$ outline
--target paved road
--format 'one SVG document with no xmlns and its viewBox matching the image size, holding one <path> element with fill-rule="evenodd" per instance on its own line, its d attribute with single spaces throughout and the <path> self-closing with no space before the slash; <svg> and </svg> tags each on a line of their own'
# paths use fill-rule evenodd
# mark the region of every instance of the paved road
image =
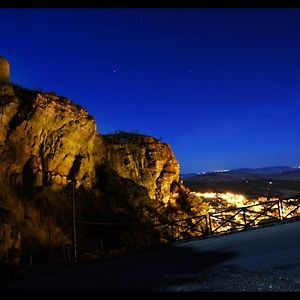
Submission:
<svg viewBox="0 0 300 300">
<path fill-rule="evenodd" d="M 276 225 L 269 227 L 259 228 L 244 232 L 227 235 L 217 238 L 213 238 L 205 240 L 191 241 L 177 246 L 194 251 L 212 251 L 230 252 L 234 253 L 233 257 L 218 264 L 224 266 L 236 267 L 248 270 L 263 270 L 278 267 L 293 265 L 293 266 L 300 265 L 300 222 L 298 222 Z"/>
<path fill-rule="evenodd" d="M 12 284 L 0 287 L 0 290 L 19 291 L 137 291 L 154 291 L 161 290 L 162 286 L 166 283 L 168 278 L 187 278 L 211 270 L 218 270 L 218 268 L 233 268 L 246 271 L 255 271 L 290 270 L 295 274 L 300 273 L 300 221 L 291 223 L 281 224 L 218 237 L 213 237 L 203 240 L 196 240 L 185 242 L 177 242 L 170 247 L 125 257 L 120 257 L 91 264 L 80 264 L 45 274 L 34 274 L 29 278 L 23 279 Z"/>
</svg>

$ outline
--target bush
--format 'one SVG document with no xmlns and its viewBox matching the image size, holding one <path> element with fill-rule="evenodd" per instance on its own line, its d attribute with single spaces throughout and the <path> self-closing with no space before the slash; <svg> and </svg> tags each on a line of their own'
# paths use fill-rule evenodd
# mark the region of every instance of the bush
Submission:
<svg viewBox="0 0 300 300">
<path fill-rule="evenodd" d="M 119 144 L 126 144 L 130 143 L 135 144 L 142 144 L 143 139 L 142 138 L 143 134 L 139 133 L 136 131 L 126 131 L 118 130 L 111 134 L 104 136 L 104 138 L 106 138 L 110 141 Z"/>
</svg>

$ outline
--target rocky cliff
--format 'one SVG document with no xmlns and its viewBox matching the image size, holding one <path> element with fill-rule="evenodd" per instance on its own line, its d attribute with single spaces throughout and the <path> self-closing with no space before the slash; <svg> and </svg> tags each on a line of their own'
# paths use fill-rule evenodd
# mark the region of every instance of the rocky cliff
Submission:
<svg viewBox="0 0 300 300">
<path fill-rule="evenodd" d="M 188 190 L 183 187 L 179 181 L 179 164 L 169 146 L 150 136 L 121 132 L 110 135 L 102 135 L 97 132 L 94 118 L 81 107 L 68 99 L 49 93 L 29 90 L 4 82 L 0 87 L 0 158 L 0 257 L 8 252 L 37 245 L 47 245 L 49 241 L 49 229 L 51 225 L 51 244 L 56 245 L 70 240 L 71 203 L 72 187 L 73 183 L 76 197 L 77 218 L 81 219 L 109 221 L 114 220 L 122 221 L 149 222 L 182 216 L 191 215 L 193 211 L 188 203 Z"/>
</svg>

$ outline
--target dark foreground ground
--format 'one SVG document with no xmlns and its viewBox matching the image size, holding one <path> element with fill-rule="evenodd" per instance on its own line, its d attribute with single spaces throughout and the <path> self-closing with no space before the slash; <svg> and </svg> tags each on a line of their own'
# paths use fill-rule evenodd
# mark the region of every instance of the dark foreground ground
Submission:
<svg viewBox="0 0 300 300">
<path fill-rule="evenodd" d="M 26 278 L 12 282 L 1 283 L 0 291 L 37 291 L 98 292 L 161 291 L 175 292 L 180 291 L 205 292 L 209 291 L 236 292 L 253 291 L 257 292 L 292 291 L 300 291 L 300 221 L 292 223 L 281 224 L 223 236 L 185 242 L 178 242 L 167 248 L 149 251 L 144 253 L 123 257 L 114 258 L 104 261 L 93 263 L 78 264 L 66 267 L 59 267 L 41 272 L 35 272 Z"/>
</svg>

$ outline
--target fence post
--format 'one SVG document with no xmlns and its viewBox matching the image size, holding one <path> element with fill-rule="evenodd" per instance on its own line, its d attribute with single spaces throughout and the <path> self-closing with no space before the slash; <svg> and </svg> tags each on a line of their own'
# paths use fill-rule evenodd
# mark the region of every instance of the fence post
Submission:
<svg viewBox="0 0 300 300">
<path fill-rule="evenodd" d="M 134 232 L 135 240 L 136 249 L 139 253 L 140 250 L 139 239 L 139 237 L 135 226 L 134 228 Z"/>
<path fill-rule="evenodd" d="M 176 239 L 176 229 L 174 224 L 173 221 L 171 226 L 172 232 L 172 240 L 175 241 Z"/>
<path fill-rule="evenodd" d="M 65 249 L 65 245 L 62 246 L 64 261 L 66 265 L 67 262 L 66 253 Z"/>
<path fill-rule="evenodd" d="M 282 207 L 282 201 L 280 198 L 278 201 L 278 207 L 279 217 L 281 221 L 283 220 Z"/>
<path fill-rule="evenodd" d="M 103 240 L 101 237 L 100 242 L 101 255 L 104 259 L 105 258 L 105 254 L 104 249 Z"/>
<path fill-rule="evenodd" d="M 31 254 L 29 257 L 29 262 L 31 271 L 33 271 L 33 259 Z"/>
<path fill-rule="evenodd" d="M 208 216 L 209 220 L 209 233 L 212 234 L 213 234 L 212 223 L 211 219 L 211 215 L 209 212 Z"/>
<path fill-rule="evenodd" d="M 70 248 L 71 247 L 67 246 L 67 253 L 68 263 L 72 262 L 71 261 L 70 254 Z"/>
<path fill-rule="evenodd" d="M 247 224 L 246 215 L 245 208 L 242 209 L 243 213 L 244 226 L 244 230 L 248 229 L 247 228 Z"/>
<path fill-rule="evenodd" d="M 48 241 L 49 251 L 49 255 L 50 259 L 51 259 L 53 255 L 52 251 L 52 247 L 51 232 L 51 208 L 49 199 L 47 199 L 48 205 L 48 219 L 49 217 L 48 224 Z"/>
<path fill-rule="evenodd" d="M 209 228 L 208 224 L 207 215 L 205 215 L 205 236 L 209 235 Z"/>
</svg>

